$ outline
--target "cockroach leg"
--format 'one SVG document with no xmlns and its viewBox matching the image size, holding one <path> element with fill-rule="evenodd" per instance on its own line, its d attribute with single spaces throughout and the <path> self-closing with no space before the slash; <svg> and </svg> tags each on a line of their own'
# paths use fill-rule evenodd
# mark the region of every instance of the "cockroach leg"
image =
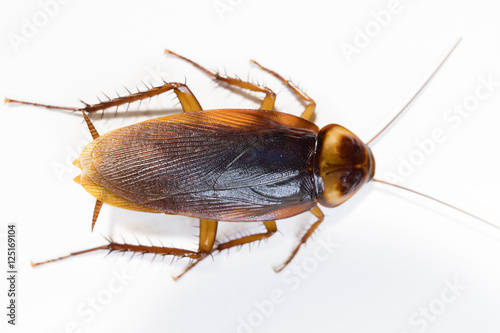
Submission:
<svg viewBox="0 0 500 333">
<path fill-rule="evenodd" d="M 284 79 L 281 75 L 261 65 L 254 60 L 249 60 L 256 65 L 261 69 L 274 76 L 287 86 L 291 91 L 301 99 L 307 102 L 307 106 L 301 115 L 301 117 L 307 120 L 311 120 L 312 117 L 315 111 L 316 105 L 315 101 L 304 92 L 297 87 L 294 83 L 289 80 Z"/>
<path fill-rule="evenodd" d="M 109 239 L 109 244 L 81 251 L 70 253 L 69 255 L 41 262 L 37 263 L 32 263 L 33 267 L 61 260 L 82 254 L 102 250 L 107 250 L 111 253 L 116 251 L 123 252 L 129 252 L 145 254 L 148 253 L 156 255 L 170 255 L 182 258 L 190 258 L 194 260 L 184 269 L 184 271 L 173 279 L 177 280 L 198 263 L 212 253 L 217 231 L 218 221 L 206 220 L 200 219 L 199 249 L 196 251 L 182 249 L 170 247 L 156 246 L 135 245 L 123 243 L 117 243 Z M 94 213 L 94 222 L 97 217 L 95 213 L 98 208 L 100 201 L 97 201 Z"/>
<path fill-rule="evenodd" d="M 309 238 L 322 222 L 324 219 L 324 215 L 318 206 L 317 205 L 309 211 L 319 219 L 313 224 L 311 226 L 307 231 L 302 237 L 299 242 L 299 243 L 286 261 L 280 266 L 275 268 L 275 271 L 278 273 L 282 271 L 292 260 L 298 252 L 300 248 Z"/>
<path fill-rule="evenodd" d="M 152 87 L 147 90 L 134 93 L 128 93 L 130 94 L 94 104 L 90 104 L 84 103 L 86 107 L 80 108 L 55 106 L 37 103 L 28 102 L 15 100 L 6 98 L 3 102 L 7 103 L 14 103 L 37 106 L 52 109 L 79 111 L 84 111 L 90 113 L 139 101 L 153 97 L 172 90 L 177 96 L 180 102 L 184 112 L 201 111 L 202 109 L 196 98 L 185 84 L 176 82 L 164 82 L 164 84 L 157 87 Z"/>
<path fill-rule="evenodd" d="M 200 226 L 199 247 L 198 252 L 211 253 L 213 249 L 213 247 L 215 240 L 217 231 L 218 223 L 217 221 L 200 219 Z"/>
<path fill-rule="evenodd" d="M 216 251 L 220 251 L 228 249 L 235 246 L 238 246 L 253 242 L 262 240 L 270 237 L 277 232 L 277 227 L 275 221 L 265 221 L 264 224 L 267 231 L 264 233 L 260 233 L 246 236 L 234 239 L 227 242 L 218 244 L 215 249 Z"/>
<path fill-rule="evenodd" d="M 30 102 L 22 101 L 6 98 L 5 97 L 4 102 L 5 103 L 12 103 L 28 105 L 34 106 L 47 108 L 50 109 L 67 110 L 76 111 L 80 111 L 84 110 L 83 108 L 65 107 L 56 106 L 43 104 Z"/>
<path fill-rule="evenodd" d="M 274 105 L 276 99 L 276 95 L 270 88 L 263 86 L 258 85 L 235 78 L 227 77 L 222 75 L 218 73 L 215 73 L 207 69 L 193 61 L 182 56 L 174 52 L 169 50 L 165 50 L 165 54 L 170 54 L 179 58 L 189 63 L 200 70 L 215 80 L 221 82 L 223 82 L 229 85 L 238 87 L 252 91 L 265 93 L 266 96 L 262 102 L 260 109 L 264 110 L 273 111 Z"/>
<path fill-rule="evenodd" d="M 183 108 L 184 112 L 198 111 L 203 110 L 196 98 L 185 84 L 176 82 L 165 82 L 165 80 L 163 85 L 149 88 L 144 91 L 139 91 L 135 93 L 131 93 L 127 96 L 123 96 L 119 97 L 95 104 L 87 105 L 83 109 L 88 112 L 94 112 L 135 102 L 150 98 L 172 90 L 177 96 Z"/>
<path fill-rule="evenodd" d="M 198 259 L 207 255 L 205 253 L 201 253 L 194 251 L 176 248 L 153 246 L 137 245 L 116 243 L 116 242 L 109 240 L 109 244 L 93 248 L 71 253 L 69 255 L 45 261 L 31 264 L 33 268 L 34 267 L 53 262 L 58 261 L 82 254 L 100 250 L 107 250 L 110 252 L 130 252 L 146 254 L 147 253 L 151 253 L 157 255 L 171 255 L 182 258 L 187 257 L 193 259 Z"/>
<path fill-rule="evenodd" d="M 213 250 L 213 244 L 214 246 L 216 236 L 218 223 L 217 221 L 200 219 L 200 227 L 199 244 L 198 253 L 205 255 L 194 260 L 186 267 L 182 273 L 172 278 L 175 280 L 177 280 L 180 278 L 202 260 L 208 256 Z"/>
</svg>

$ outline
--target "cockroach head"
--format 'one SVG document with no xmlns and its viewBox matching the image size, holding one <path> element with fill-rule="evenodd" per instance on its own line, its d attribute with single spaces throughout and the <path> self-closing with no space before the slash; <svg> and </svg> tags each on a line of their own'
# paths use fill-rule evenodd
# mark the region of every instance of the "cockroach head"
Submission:
<svg viewBox="0 0 500 333">
<path fill-rule="evenodd" d="M 340 205 L 353 195 L 367 182 L 373 178 L 375 171 L 375 162 L 370 148 L 353 133 L 340 125 L 332 124 L 321 129 L 318 135 L 317 151 L 314 168 L 318 199 L 320 204 L 327 207 L 334 207 Z"/>
</svg>

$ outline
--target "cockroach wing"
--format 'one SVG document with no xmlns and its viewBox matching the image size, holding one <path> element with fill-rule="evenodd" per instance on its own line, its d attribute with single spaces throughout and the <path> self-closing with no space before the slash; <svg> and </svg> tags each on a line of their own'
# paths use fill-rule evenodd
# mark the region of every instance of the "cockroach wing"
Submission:
<svg viewBox="0 0 500 333">
<path fill-rule="evenodd" d="M 177 114 L 147 121 L 112 131 L 96 139 L 89 147 L 85 157 L 81 158 L 83 170 L 91 180 L 120 196 L 143 206 L 163 212 L 223 221 L 258 221 L 278 219 L 292 216 L 313 207 L 316 199 L 312 166 L 318 130 L 315 125 L 301 118 L 279 112 L 255 110 L 210 110 Z"/>
</svg>

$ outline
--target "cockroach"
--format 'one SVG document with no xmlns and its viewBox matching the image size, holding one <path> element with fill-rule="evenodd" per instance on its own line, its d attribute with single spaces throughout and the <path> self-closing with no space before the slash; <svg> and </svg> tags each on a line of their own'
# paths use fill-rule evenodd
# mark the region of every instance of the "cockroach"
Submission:
<svg viewBox="0 0 500 333">
<path fill-rule="evenodd" d="M 96 199 L 91 225 L 93 229 L 103 204 L 136 211 L 182 215 L 201 219 L 198 251 L 171 247 L 135 245 L 111 241 L 105 245 L 70 254 L 66 256 L 34 264 L 36 266 L 96 250 L 125 251 L 191 258 L 191 262 L 175 280 L 212 253 L 271 237 L 277 230 L 276 221 L 309 211 L 317 218 L 301 238 L 287 260 L 275 269 L 278 273 L 292 260 L 301 247 L 324 220 L 324 215 L 318 205 L 331 208 L 340 205 L 354 195 L 370 180 L 391 185 L 427 197 L 491 225 L 486 221 L 443 202 L 409 189 L 374 178 L 375 161 L 369 145 L 395 121 L 432 78 L 458 45 L 459 40 L 428 79 L 398 114 L 371 140 L 365 143 L 349 130 L 337 124 L 330 124 L 320 129 L 310 120 L 315 111 L 316 102 L 290 81 L 273 71 L 252 60 L 255 65 L 278 79 L 307 104 L 300 117 L 285 113 L 273 111 L 276 95 L 270 88 L 212 72 L 190 60 L 169 50 L 164 51 L 191 64 L 219 83 L 266 94 L 259 109 L 225 109 L 203 110 L 186 84 L 171 82 L 96 104 L 85 104 L 83 108 L 63 107 L 6 99 L 10 103 L 16 103 L 81 112 L 93 138 L 73 164 L 82 170 L 74 180 Z M 144 100 L 172 90 L 179 100 L 184 112 L 141 122 L 99 135 L 87 114 Z M 218 221 L 231 222 L 259 222 L 264 224 L 266 232 L 241 237 L 217 244 L 216 240 Z"/>
</svg>

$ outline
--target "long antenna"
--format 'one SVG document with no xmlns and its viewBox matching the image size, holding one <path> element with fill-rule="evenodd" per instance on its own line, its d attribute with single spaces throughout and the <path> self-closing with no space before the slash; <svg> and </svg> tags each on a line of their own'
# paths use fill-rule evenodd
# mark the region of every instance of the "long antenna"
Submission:
<svg viewBox="0 0 500 333">
<path fill-rule="evenodd" d="M 452 205 L 432 197 L 416 191 L 399 185 L 380 180 L 376 179 L 372 179 L 373 181 L 381 183 L 388 185 L 407 191 L 418 195 L 434 201 L 449 207 L 453 209 L 469 216 L 475 219 L 485 223 L 495 228 L 500 230 L 500 226 L 498 226 L 490 222 L 470 213 Z"/>
<path fill-rule="evenodd" d="M 367 142 L 367 145 L 369 145 L 374 141 L 393 123 L 406 109 L 415 99 L 440 69 L 456 48 L 460 42 L 461 42 L 462 38 L 459 38 L 458 40 L 446 56 L 441 62 L 420 88 L 408 102 L 396 115 L 385 127 L 374 136 L 371 140 Z"/>
</svg>

